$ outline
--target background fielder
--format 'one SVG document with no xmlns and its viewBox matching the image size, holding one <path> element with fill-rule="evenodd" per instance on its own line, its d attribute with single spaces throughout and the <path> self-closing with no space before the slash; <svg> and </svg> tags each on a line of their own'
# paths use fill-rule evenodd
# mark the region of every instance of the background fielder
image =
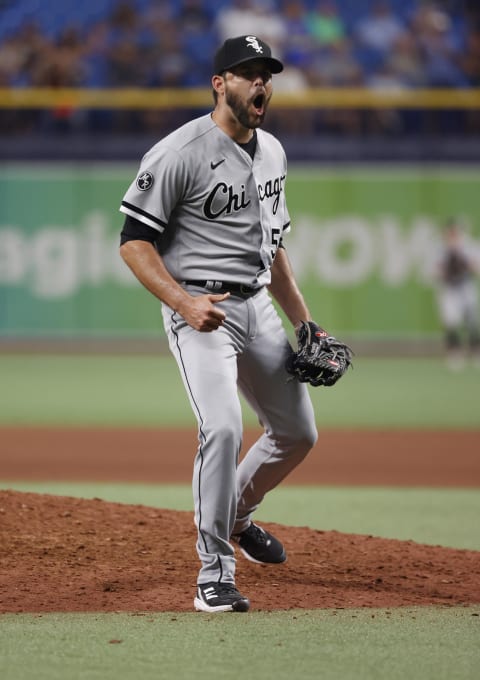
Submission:
<svg viewBox="0 0 480 680">
<path fill-rule="evenodd" d="M 270 47 L 253 35 L 227 40 L 216 54 L 212 81 L 215 103 L 214 112 L 187 123 L 154 146 L 144 157 L 137 177 L 125 195 L 121 208 L 127 217 L 122 234 L 121 254 L 143 285 L 162 301 L 163 320 L 172 352 L 178 364 L 189 400 L 198 422 L 199 444 L 194 464 L 193 481 L 198 554 L 201 562 L 194 607 L 204 611 L 247 611 L 250 602 L 235 587 L 236 563 L 232 537 L 249 560 L 279 563 L 287 559 L 282 543 L 252 522 L 252 516 L 265 494 L 279 483 L 304 457 L 314 444 L 317 435 L 312 405 L 305 385 L 288 377 L 284 363 L 291 349 L 286 334 L 267 290 L 275 297 L 294 326 L 312 319 L 294 278 L 281 238 L 291 227 L 285 199 L 286 159 L 282 146 L 272 135 L 260 130 L 272 92 L 271 74 L 282 70 L 282 64 L 271 56 Z M 237 465 L 242 441 L 242 419 L 238 387 L 257 414 L 265 432 Z"/>
<path fill-rule="evenodd" d="M 465 230 L 459 219 L 450 218 L 444 227 L 442 248 L 438 256 L 437 266 L 439 315 L 443 326 L 445 346 L 449 366 L 454 369 L 462 367 L 465 359 L 465 346 L 476 363 L 480 365 L 480 330 L 477 282 L 480 266 L 474 257 L 465 234 Z"/>
</svg>

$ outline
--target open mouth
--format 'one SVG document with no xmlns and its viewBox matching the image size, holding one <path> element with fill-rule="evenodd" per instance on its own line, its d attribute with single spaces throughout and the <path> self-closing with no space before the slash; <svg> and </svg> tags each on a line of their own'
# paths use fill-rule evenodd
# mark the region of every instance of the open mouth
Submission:
<svg viewBox="0 0 480 680">
<path fill-rule="evenodd" d="M 262 115 L 264 111 L 265 97 L 263 94 L 258 94 L 253 100 L 253 105 L 258 115 Z"/>
</svg>

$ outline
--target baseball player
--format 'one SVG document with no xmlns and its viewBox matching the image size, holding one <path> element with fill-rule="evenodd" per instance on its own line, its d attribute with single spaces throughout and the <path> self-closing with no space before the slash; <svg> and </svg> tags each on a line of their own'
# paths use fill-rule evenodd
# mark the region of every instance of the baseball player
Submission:
<svg viewBox="0 0 480 680">
<path fill-rule="evenodd" d="M 438 259 L 438 274 L 439 282 L 438 297 L 439 313 L 444 329 L 448 365 L 453 369 L 461 368 L 464 361 L 462 350 L 462 334 L 465 329 L 471 354 L 477 361 L 480 357 L 480 331 L 478 315 L 478 296 L 475 279 L 478 272 L 478 265 L 469 251 L 462 226 L 458 220 L 452 218 L 448 220 L 444 230 L 444 244 Z"/>
<path fill-rule="evenodd" d="M 271 300 L 273 295 L 294 327 L 312 318 L 293 275 L 282 239 L 291 226 L 285 198 L 286 158 L 278 139 L 260 129 L 272 95 L 272 74 L 282 71 L 282 63 L 272 56 L 269 45 L 252 35 L 228 39 L 216 52 L 212 80 L 214 111 L 187 123 L 160 141 L 143 157 L 137 177 L 127 191 L 120 209 L 126 216 L 121 238 L 121 256 L 142 284 L 161 301 L 164 326 L 198 425 L 198 446 L 193 473 L 194 514 L 198 534 L 196 546 L 201 565 L 194 600 L 195 610 L 207 612 L 247 611 L 251 603 L 235 587 L 236 550 L 256 563 L 283 563 L 287 554 L 280 541 L 251 520 L 266 493 L 278 485 L 303 459 L 316 441 L 317 434 L 313 409 L 306 386 L 288 376 L 284 365 L 291 348 L 284 328 Z M 242 418 L 238 389 L 256 412 L 264 432 L 239 463 L 242 435 Z"/>
</svg>

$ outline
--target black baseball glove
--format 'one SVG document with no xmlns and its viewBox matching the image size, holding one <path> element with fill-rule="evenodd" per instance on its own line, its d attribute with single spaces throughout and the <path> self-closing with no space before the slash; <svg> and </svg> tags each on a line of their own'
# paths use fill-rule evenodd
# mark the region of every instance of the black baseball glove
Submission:
<svg viewBox="0 0 480 680">
<path fill-rule="evenodd" d="M 306 322 L 302 321 L 301 325 L 297 332 L 298 349 L 289 356 L 285 365 L 287 371 L 301 382 L 307 382 L 314 386 L 330 386 L 334 384 L 344 375 L 351 363 L 353 352 L 349 347 L 332 336 L 329 336 L 327 332 L 312 321 Z"/>
</svg>

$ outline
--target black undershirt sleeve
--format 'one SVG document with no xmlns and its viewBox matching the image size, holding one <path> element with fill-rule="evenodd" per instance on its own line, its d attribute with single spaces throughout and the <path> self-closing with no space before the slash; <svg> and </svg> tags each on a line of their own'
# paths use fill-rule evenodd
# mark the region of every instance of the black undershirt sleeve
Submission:
<svg viewBox="0 0 480 680">
<path fill-rule="evenodd" d="M 140 240 L 149 242 L 155 244 L 160 235 L 159 231 L 126 214 L 126 216 L 120 238 L 120 245 L 122 245 L 126 242 L 132 240 Z"/>
<path fill-rule="evenodd" d="M 122 231 L 120 237 L 120 245 L 122 245 L 126 242 L 132 240 L 140 240 L 149 242 L 156 246 L 158 240 L 160 235 L 157 230 L 128 215 L 126 215 Z M 280 239 L 279 248 L 285 248 L 285 246 L 282 239 Z"/>
</svg>

